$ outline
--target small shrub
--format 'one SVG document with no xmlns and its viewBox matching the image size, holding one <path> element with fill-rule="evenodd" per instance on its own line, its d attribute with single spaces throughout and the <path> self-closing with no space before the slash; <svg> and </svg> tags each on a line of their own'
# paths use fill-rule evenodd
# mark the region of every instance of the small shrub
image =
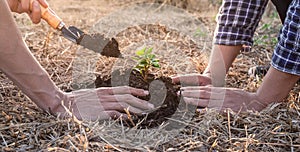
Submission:
<svg viewBox="0 0 300 152">
<path fill-rule="evenodd" d="M 150 68 L 152 67 L 156 68 L 160 68 L 159 59 L 156 59 L 156 55 L 152 53 L 153 49 L 153 48 L 146 49 L 148 48 L 146 47 L 140 50 L 136 51 L 136 56 L 132 58 L 136 61 L 137 61 L 137 65 L 133 68 L 136 70 L 141 73 L 142 77 L 143 75 L 144 80 L 147 80 Z"/>
</svg>

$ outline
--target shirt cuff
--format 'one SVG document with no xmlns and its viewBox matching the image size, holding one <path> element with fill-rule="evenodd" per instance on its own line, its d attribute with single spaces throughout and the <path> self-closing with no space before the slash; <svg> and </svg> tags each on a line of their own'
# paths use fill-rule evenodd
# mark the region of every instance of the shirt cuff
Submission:
<svg viewBox="0 0 300 152">
<path fill-rule="evenodd" d="M 225 26 L 220 26 L 220 24 L 217 28 L 217 30 L 215 33 L 214 40 L 214 44 L 221 45 L 234 45 L 232 46 L 241 45 L 252 46 L 253 44 L 253 37 L 254 33 L 252 30 L 248 30 L 244 28 L 233 27 Z"/>
<path fill-rule="evenodd" d="M 300 76 L 300 52 L 292 51 L 294 50 L 287 49 L 280 45 L 277 45 L 277 46 L 272 57 L 272 60 L 271 65 L 276 69 L 282 72 Z"/>
</svg>

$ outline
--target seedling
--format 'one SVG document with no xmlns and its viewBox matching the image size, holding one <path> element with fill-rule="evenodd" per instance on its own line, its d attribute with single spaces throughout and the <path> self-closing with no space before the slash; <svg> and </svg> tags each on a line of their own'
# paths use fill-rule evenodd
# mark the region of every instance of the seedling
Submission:
<svg viewBox="0 0 300 152">
<path fill-rule="evenodd" d="M 137 61 L 137 64 L 134 69 L 140 72 L 144 79 L 146 81 L 148 77 L 149 71 L 151 67 L 158 68 L 160 68 L 159 59 L 156 59 L 156 55 L 152 53 L 153 49 L 153 48 L 146 49 L 148 48 L 146 47 L 140 50 L 136 51 L 136 56 L 132 58 L 136 61 Z"/>
</svg>

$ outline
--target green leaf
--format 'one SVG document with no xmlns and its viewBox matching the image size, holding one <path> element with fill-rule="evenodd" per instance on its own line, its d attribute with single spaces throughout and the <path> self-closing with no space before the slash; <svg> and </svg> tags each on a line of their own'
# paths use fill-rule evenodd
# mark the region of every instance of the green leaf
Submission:
<svg viewBox="0 0 300 152">
<path fill-rule="evenodd" d="M 155 63 L 159 64 L 159 62 L 155 61 L 154 61 L 150 63 Z"/>
<path fill-rule="evenodd" d="M 152 66 L 156 68 L 160 68 L 160 67 L 159 63 L 155 62 L 154 63 L 153 61 Z"/>
<path fill-rule="evenodd" d="M 136 55 L 139 56 L 141 56 L 145 54 L 146 47 L 145 49 L 144 47 L 144 49 L 136 51 Z"/>
<path fill-rule="evenodd" d="M 137 61 L 141 59 L 140 57 L 132 57 L 133 60 Z"/>
<path fill-rule="evenodd" d="M 138 62 L 141 64 L 148 64 L 148 63 L 147 59 L 143 59 Z"/>
<path fill-rule="evenodd" d="M 149 48 L 149 49 L 146 47 L 140 50 L 136 51 L 136 56 L 131 58 L 138 62 L 134 69 L 138 71 L 142 74 L 148 73 L 149 68 L 153 67 L 156 68 L 160 68 L 159 59 L 156 59 L 156 55 L 152 53 L 153 49 L 154 48 Z"/>
<path fill-rule="evenodd" d="M 145 53 L 146 54 L 151 54 L 153 50 L 153 48 L 150 48 L 146 50 Z M 145 49 L 146 49 L 146 48 L 145 47 Z"/>
<path fill-rule="evenodd" d="M 155 62 L 159 62 L 161 60 L 157 59 L 153 59 L 150 61 Z"/>
<path fill-rule="evenodd" d="M 154 60 L 155 56 L 154 54 L 150 54 L 149 53 L 148 58 L 152 60 L 153 58 Z"/>
</svg>

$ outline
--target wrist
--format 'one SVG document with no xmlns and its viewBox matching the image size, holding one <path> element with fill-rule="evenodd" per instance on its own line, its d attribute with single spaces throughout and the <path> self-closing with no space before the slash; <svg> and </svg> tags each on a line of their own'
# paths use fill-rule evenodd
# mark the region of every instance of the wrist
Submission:
<svg viewBox="0 0 300 152">
<path fill-rule="evenodd" d="M 56 115 L 58 113 L 65 111 L 62 105 L 65 101 L 66 100 L 65 97 L 64 93 L 62 91 L 58 90 L 56 90 L 54 94 L 54 99 L 48 101 L 47 107 L 49 108 L 45 109 L 43 109 L 50 113 L 54 115 Z"/>
<path fill-rule="evenodd" d="M 58 89 L 55 93 L 54 99 L 48 102 L 48 109 L 47 107 L 46 111 L 55 116 L 65 117 L 68 112 L 66 109 L 66 108 L 71 111 L 71 105 L 70 100 L 67 94 L 62 91 Z"/>
<path fill-rule="evenodd" d="M 292 89 L 299 78 L 299 76 L 290 74 L 276 70 L 272 66 L 267 73 L 267 75 L 265 76 L 261 85 L 258 89 L 256 93 L 258 98 L 261 102 L 268 103 L 268 104 L 274 102 L 282 102 L 288 95 L 291 89 Z"/>
<path fill-rule="evenodd" d="M 68 97 L 67 93 L 65 93 L 58 89 L 58 91 L 57 89 L 53 95 L 54 98 L 47 101 L 43 107 L 40 108 L 47 112 L 55 116 L 59 116 L 61 118 L 68 117 L 70 113 L 67 113 L 74 111 L 71 108 L 70 98 Z"/>
<path fill-rule="evenodd" d="M 40 108 L 44 111 L 53 114 L 57 112 L 62 110 L 61 108 L 61 104 L 64 99 L 64 93 L 58 89 L 56 89 L 50 92 L 31 92 L 35 95 L 31 97 L 33 102 Z"/>
<path fill-rule="evenodd" d="M 267 105 L 271 104 L 273 101 L 269 99 L 263 98 L 257 91 L 253 93 L 252 93 L 254 97 L 254 100 L 258 102 L 257 103 L 261 104 L 262 105 L 264 106 L 262 107 L 267 107 Z"/>
<path fill-rule="evenodd" d="M 244 99 L 245 101 L 245 105 L 244 105 L 247 110 L 261 111 L 262 110 L 267 107 L 270 103 L 271 102 L 266 101 L 261 99 L 258 94 L 254 92 L 255 93 L 244 92 L 248 94 L 248 96 L 247 95 L 243 97 L 248 97 L 250 98 L 246 98 Z"/>
</svg>

